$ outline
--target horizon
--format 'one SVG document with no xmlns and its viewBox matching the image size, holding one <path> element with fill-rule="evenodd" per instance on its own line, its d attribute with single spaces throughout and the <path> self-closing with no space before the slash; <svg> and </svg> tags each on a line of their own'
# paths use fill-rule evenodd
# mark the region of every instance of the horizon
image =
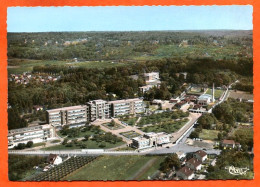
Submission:
<svg viewBox="0 0 260 187">
<path fill-rule="evenodd" d="M 253 30 L 252 18 L 253 8 L 251 5 L 239 5 L 219 6 L 215 5 L 213 6 L 115 6 L 79 7 L 9 7 L 7 11 L 7 33 L 16 32 L 20 33 L 37 32 L 110 32 L 153 31 L 181 31 L 214 30 Z"/>
<path fill-rule="evenodd" d="M 48 31 L 36 32 L 38 31 L 34 32 L 6 32 L 9 33 L 51 33 L 68 32 L 100 32 L 98 33 L 105 32 L 195 32 L 212 31 L 238 31 L 236 32 L 241 31 L 253 31 L 253 29 L 237 29 L 239 30 L 235 29 L 207 29 L 201 30 L 197 29 L 199 30 L 134 30 L 136 31 L 129 30 L 125 30 L 119 31 L 121 30 L 115 31 L 111 31 L 107 30 L 101 31 L 94 31 L 96 30 L 90 31 Z"/>
</svg>

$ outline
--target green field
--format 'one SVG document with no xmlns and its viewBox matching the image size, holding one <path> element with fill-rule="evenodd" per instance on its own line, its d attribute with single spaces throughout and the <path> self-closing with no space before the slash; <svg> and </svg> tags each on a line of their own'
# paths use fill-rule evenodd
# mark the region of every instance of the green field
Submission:
<svg viewBox="0 0 260 187">
<path fill-rule="evenodd" d="M 86 146 L 86 148 L 91 149 L 101 149 L 100 144 L 101 146 L 101 143 L 105 145 L 106 146 L 101 148 L 107 149 L 117 147 L 121 145 L 125 144 L 125 142 L 118 142 L 114 144 L 107 142 L 98 142 L 90 140 L 86 141 L 83 141 L 83 142 Z M 49 147 L 44 148 L 41 150 L 59 150 L 76 149 L 81 149 L 80 144 L 78 146 L 74 144 L 71 144 L 73 145 L 69 147 L 61 144 L 59 145 L 57 145 Z"/>
<path fill-rule="evenodd" d="M 145 127 L 144 126 L 141 130 L 145 132 L 161 132 L 172 133 L 177 131 L 183 127 L 183 125 L 185 125 L 186 124 L 188 120 L 184 120 L 180 121 L 169 121 L 161 124 L 153 125 Z"/>
<path fill-rule="evenodd" d="M 217 130 L 212 130 L 202 129 L 202 131 L 199 135 L 199 138 L 207 140 L 215 140 L 219 137 L 218 136 L 219 131 Z"/>
<path fill-rule="evenodd" d="M 98 158 L 91 163 L 86 165 L 86 166 L 74 173 L 65 178 L 65 180 L 132 180 L 140 174 L 140 179 L 147 178 L 148 175 L 151 175 L 159 169 L 159 165 L 162 161 L 164 157 L 156 156 L 104 156 Z M 146 167 L 142 167 L 149 161 L 153 161 L 152 164 Z"/>
<path fill-rule="evenodd" d="M 21 60 L 17 59 L 13 59 L 10 61 L 14 61 L 16 65 L 14 66 L 9 66 L 8 69 L 8 74 L 20 74 L 24 72 L 31 72 L 35 66 L 45 66 L 54 65 L 61 66 L 65 66 L 70 67 L 68 66 L 78 67 L 93 68 L 97 68 L 99 69 L 112 67 L 125 66 L 129 64 L 126 62 L 122 62 L 102 61 L 88 61 L 80 62 L 74 63 L 76 62 L 61 61 L 41 60 L 25 60 L 27 59 Z"/>
<path fill-rule="evenodd" d="M 215 91 L 214 95 L 215 99 L 216 99 L 220 98 L 224 91 L 224 90 L 215 89 Z M 206 93 L 206 94 L 210 94 L 211 96 L 212 92 L 212 89 L 208 89 Z"/>
</svg>

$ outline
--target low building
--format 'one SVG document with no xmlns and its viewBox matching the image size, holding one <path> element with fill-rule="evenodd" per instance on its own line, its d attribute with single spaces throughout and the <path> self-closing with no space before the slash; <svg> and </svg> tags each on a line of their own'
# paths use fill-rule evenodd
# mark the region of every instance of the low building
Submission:
<svg viewBox="0 0 260 187">
<path fill-rule="evenodd" d="M 53 165 L 58 165 L 62 163 L 62 158 L 59 156 L 55 154 L 50 154 L 47 159 L 47 162 Z"/>
<path fill-rule="evenodd" d="M 207 158 L 207 153 L 205 151 L 201 150 L 198 151 L 194 153 L 194 158 L 195 158 L 201 161 L 202 162 L 204 162 Z"/>
<path fill-rule="evenodd" d="M 241 147 L 239 143 L 238 143 L 233 140 L 226 140 L 226 139 L 222 141 L 221 144 L 224 148 L 233 148 L 237 147 L 240 148 Z"/>
<path fill-rule="evenodd" d="M 185 164 L 186 166 L 193 170 L 201 170 L 202 164 L 202 162 L 196 158 L 192 158 L 188 160 Z"/>
<path fill-rule="evenodd" d="M 208 94 L 203 94 L 198 98 L 197 103 L 198 104 L 202 106 L 207 106 L 211 101 L 212 100 L 212 96 Z"/>
<path fill-rule="evenodd" d="M 38 143 L 50 140 L 56 139 L 55 136 L 56 136 L 55 129 L 54 127 L 48 124 L 44 125 L 41 125 L 30 127 L 16 129 L 10 130 L 8 132 L 8 148 L 12 148 L 20 143 L 24 143 L 25 144 L 30 141 L 31 141 L 34 143 Z"/>
<path fill-rule="evenodd" d="M 160 146 L 164 144 L 170 143 L 170 135 L 166 133 L 162 132 L 158 133 L 150 132 L 145 134 L 141 137 L 136 137 L 132 139 L 132 143 L 131 146 L 135 148 L 140 149 L 148 148 Z"/>
<path fill-rule="evenodd" d="M 194 178 L 194 171 L 188 167 L 186 166 L 183 167 L 176 172 L 176 176 L 180 179 L 186 180 L 190 180 Z"/>
</svg>

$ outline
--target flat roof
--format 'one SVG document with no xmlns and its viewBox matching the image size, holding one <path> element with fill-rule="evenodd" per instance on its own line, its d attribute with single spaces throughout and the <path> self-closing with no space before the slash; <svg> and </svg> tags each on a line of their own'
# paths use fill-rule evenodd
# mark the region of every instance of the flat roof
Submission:
<svg viewBox="0 0 260 187">
<path fill-rule="evenodd" d="M 82 109 L 88 107 L 85 105 L 76 105 L 78 106 L 73 106 L 65 107 L 54 109 L 47 110 L 47 112 L 58 112 L 62 110 L 62 111 L 69 110 Z"/>
<path fill-rule="evenodd" d="M 143 100 L 138 98 L 134 98 L 132 99 L 118 100 L 112 101 L 108 101 L 108 103 L 115 104 L 119 103 L 123 103 L 137 101 L 141 101 Z"/>
</svg>

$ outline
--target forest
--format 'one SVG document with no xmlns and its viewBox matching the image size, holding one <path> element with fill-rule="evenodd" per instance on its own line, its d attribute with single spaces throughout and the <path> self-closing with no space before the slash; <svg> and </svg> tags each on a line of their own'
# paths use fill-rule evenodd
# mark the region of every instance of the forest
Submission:
<svg viewBox="0 0 260 187">
<path fill-rule="evenodd" d="M 243 81 L 236 85 L 236 89 L 251 92 L 253 91 L 253 86 L 252 31 L 247 31 L 169 32 L 80 32 L 72 33 L 68 32 L 60 33 L 8 33 L 8 55 L 9 65 L 18 68 L 32 60 L 42 60 L 31 67 L 31 73 L 37 75 L 45 74 L 62 76 L 58 81 L 46 83 L 37 82 L 33 80 L 27 85 L 18 84 L 9 81 L 8 85 L 9 123 L 9 129 L 27 126 L 26 114 L 33 112 L 33 105 L 40 105 L 47 109 L 73 105 L 84 104 L 90 100 L 99 99 L 111 100 L 142 97 L 146 100 L 161 99 L 169 99 L 180 94 L 186 88 L 182 86 L 184 83 L 203 84 L 219 86 L 228 85 L 238 79 Z M 122 62 L 123 66 L 113 66 L 96 68 L 80 67 L 76 64 L 70 65 L 55 63 L 55 59 L 70 63 L 75 57 L 80 62 L 98 60 L 92 63 L 99 63 L 103 60 L 116 60 Z M 162 83 L 160 88 L 153 88 L 144 94 L 139 91 L 139 87 L 144 85 L 143 72 L 159 71 Z M 187 72 L 187 78 L 176 75 L 181 72 Z M 54 60 L 52 64 L 43 64 L 44 60 Z M 204 55 L 211 52 L 206 49 L 212 49 L 212 53 L 220 56 Z M 138 79 L 133 79 L 130 75 L 138 75 Z M 12 59 L 20 59 L 20 61 L 12 61 Z M 195 49 L 195 53 L 201 55 L 193 55 Z"/>
</svg>

